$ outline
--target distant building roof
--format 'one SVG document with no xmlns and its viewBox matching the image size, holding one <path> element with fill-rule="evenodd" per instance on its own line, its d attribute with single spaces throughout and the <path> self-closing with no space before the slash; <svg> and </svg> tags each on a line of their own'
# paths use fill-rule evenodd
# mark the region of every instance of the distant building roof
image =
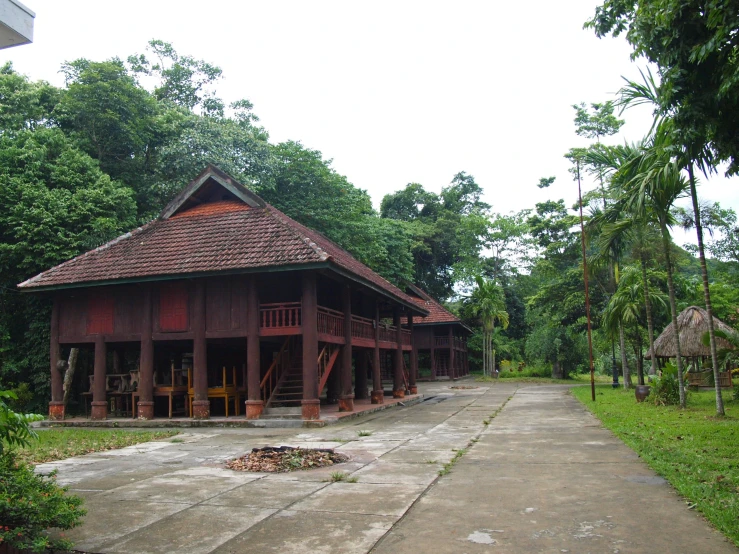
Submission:
<svg viewBox="0 0 739 554">
<path fill-rule="evenodd" d="M 471 333 L 471 330 L 460 319 L 445 308 L 437 301 L 420 288 L 411 284 L 407 284 L 406 290 L 415 303 L 429 312 L 429 315 L 418 319 L 414 319 L 414 325 L 458 324 Z"/>
<path fill-rule="evenodd" d="M 273 269 L 306 269 L 314 267 L 327 267 L 396 300 L 419 313 L 427 313 L 414 299 L 370 269 L 323 235 L 300 224 L 265 202 L 248 189 L 214 166 L 209 166 L 178 195 L 162 212 L 159 218 L 106 244 L 54 267 L 18 285 L 23 290 L 43 290 L 214 274 L 256 272 Z"/>
</svg>

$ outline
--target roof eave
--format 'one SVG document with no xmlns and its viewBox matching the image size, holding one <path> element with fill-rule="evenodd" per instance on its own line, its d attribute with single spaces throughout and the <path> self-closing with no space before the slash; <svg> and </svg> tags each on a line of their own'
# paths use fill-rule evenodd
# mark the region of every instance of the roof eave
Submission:
<svg viewBox="0 0 739 554">
<path fill-rule="evenodd" d="M 230 275 L 261 273 L 271 273 L 285 271 L 314 270 L 325 269 L 329 266 L 327 262 L 310 262 L 302 264 L 293 264 L 278 266 L 265 266 L 227 270 L 159 275 L 145 276 L 119 279 L 79 282 L 45 286 L 21 287 L 22 283 L 18 286 L 21 292 L 31 293 L 96 287 L 101 286 L 129 284 L 197 278 Z"/>
<path fill-rule="evenodd" d="M 343 268 L 335 263 L 331 263 L 330 268 L 331 270 L 376 292 L 401 304 L 407 308 L 409 308 L 412 313 L 424 316 L 429 315 L 429 312 L 418 306 L 418 305 L 411 301 L 406 300 L 396 295 L 374 283 L 354 273 Z"/>
</svg>

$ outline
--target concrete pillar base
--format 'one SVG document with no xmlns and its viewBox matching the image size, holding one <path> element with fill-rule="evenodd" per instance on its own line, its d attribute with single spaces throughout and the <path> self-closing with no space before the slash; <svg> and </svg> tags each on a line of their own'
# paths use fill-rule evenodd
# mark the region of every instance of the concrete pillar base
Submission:
<svg viewBox="0 0 739 554">
<path fill-rule="evenodd" d="M 320 418 L 320 400 L 316 399 L 314 400 L 302 400 L 302 418 L 305 420 L 316 420 Z"/>
<path fill-rule="evenodd" d="M 412 385 L 409 389 L 409 394 L 414 395 L 418 394 L 418 389 L 416 385 Z"/>
<path fill-rule="evenodd" d="M 62 401 L 51 401 L 49 405 L 49 420 L 56 421 L 64 419 L 65 414 L 64 405 Z"/>
<path fill-rule="evenodd" d="M 91 401 L 91 420 L 103 420 L 107 419 L 107 411 L 108 405 L 106 401 Z"/>
<path fill-rule="evenodd" d="M 339 412 L 349 412 L 354 411 L 354 396 L 346 396 L 344 397 L 340 397 L 338 401 L 339 405 Z"/>
<path fill-rule="evenodd" d="M 373 390 L 371 393 L 371 403 L 374 404 L 383 404 L 384 402 L 384 391 L 382 390 Z"/>
<path fill-rule="evenodd" d="M 154 402 L 150 401 L 140 400 L 137 405 L 138 409 L 138 418 L 144 420 L 150 420 L 154 418 Z"/>
<path fill-rule="evenodd" d="M 404 398 L 405 396 L 405 391 L 404 389 L 400 389 L 398 390 L 394 390 L 393 393 L 393 398 L 400 399 Z"/>
<path fill-rule="evenodd" d="M 195 419 L 210 419 L 210 400 L 194 400 L 192 403 L 192 417 Z"/>
<path fill-rule="evenodd" d="M 245 404 L 246 420 L 252 420 L 259 419 L 263 411 L 264 407 L 264 402 L 261 400 L 246 400 Z"/>
</svg>

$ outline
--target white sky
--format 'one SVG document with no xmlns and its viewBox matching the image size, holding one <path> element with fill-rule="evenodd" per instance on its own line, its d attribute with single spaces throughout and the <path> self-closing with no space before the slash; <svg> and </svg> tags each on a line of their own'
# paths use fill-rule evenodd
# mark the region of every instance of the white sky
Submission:
<svg viewBox="0 0 739 554">
<path fill-rule="evenodd" d="M 19 72 L 62 86 L 60 63 L 82 57 L 97 60 L 143 52 L 152 37 L 172 43 L 177 51 L 221 66 L 225 74 L 216 91 L 228 102 L 247 97 L 274 141 L 297 140 L 334 160 L 333 167 L 371 195 L 377 207 L 383 196 L 416 181 L 437 193 L 459 170 L 472 174 L 485 190 L 485 199 L 500 213 L 534 207 L 535 202 L 563 197 L 570 206 L 577 197 L 562 154 L 572 147 L 587 144 L 574 134 L 572 103 L 607 101 L 620 88 L 622 75 L 637 79 L 639 64 L 631 63 L 626 39 L 598 39 L 581 25 L 593 13 L 598 0 L 535 0 L 527 2 L 475 1 L 241 1 L 129 0 L 122 2 L 70 0 L 23 0 L 36 14 L 33 44 L 0 51 L 0 63 L 11 59 Z M 739 210 L 738 180 L 720 177 L 700 186 L 701 197 Z M 627 123 L 614 142 L 639 140 L 652 122 L 648 109 L 626 115 Z M 535 186 L 540 177 L 557 175 L 556 184 L 543 191 Z"/>
</svg>

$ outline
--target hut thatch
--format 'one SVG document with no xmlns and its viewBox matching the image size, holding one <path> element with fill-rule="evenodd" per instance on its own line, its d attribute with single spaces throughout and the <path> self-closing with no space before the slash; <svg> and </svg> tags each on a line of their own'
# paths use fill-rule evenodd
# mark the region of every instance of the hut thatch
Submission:
<svg viewBox="0 0 739 554">
<path fill-rule="evenodd" d="M 703 344 L 702 337 L 708 330 L 708 315 L 705 309 L 694 306 L 690 306 L 681 312 L 677 318 L 678 326 L 680 333 L 680 341 L 681 353 L 683 357 L 707 357 L 711 355 L 709 346 Z M 671 322 L 654 342 L 654 349 L 658 358 L 673 358 L 677 356 L 677 351 L 674 326 Z M 734 330 L 714 316 L 714 329 L 719 329 L 729 332 Z M 731 348 L 730 344 L 726 341 L 717 337 L 717 348 Z M 646 355 L 646 359 L 651 359 L 651 350 Z"/>
</svg>

